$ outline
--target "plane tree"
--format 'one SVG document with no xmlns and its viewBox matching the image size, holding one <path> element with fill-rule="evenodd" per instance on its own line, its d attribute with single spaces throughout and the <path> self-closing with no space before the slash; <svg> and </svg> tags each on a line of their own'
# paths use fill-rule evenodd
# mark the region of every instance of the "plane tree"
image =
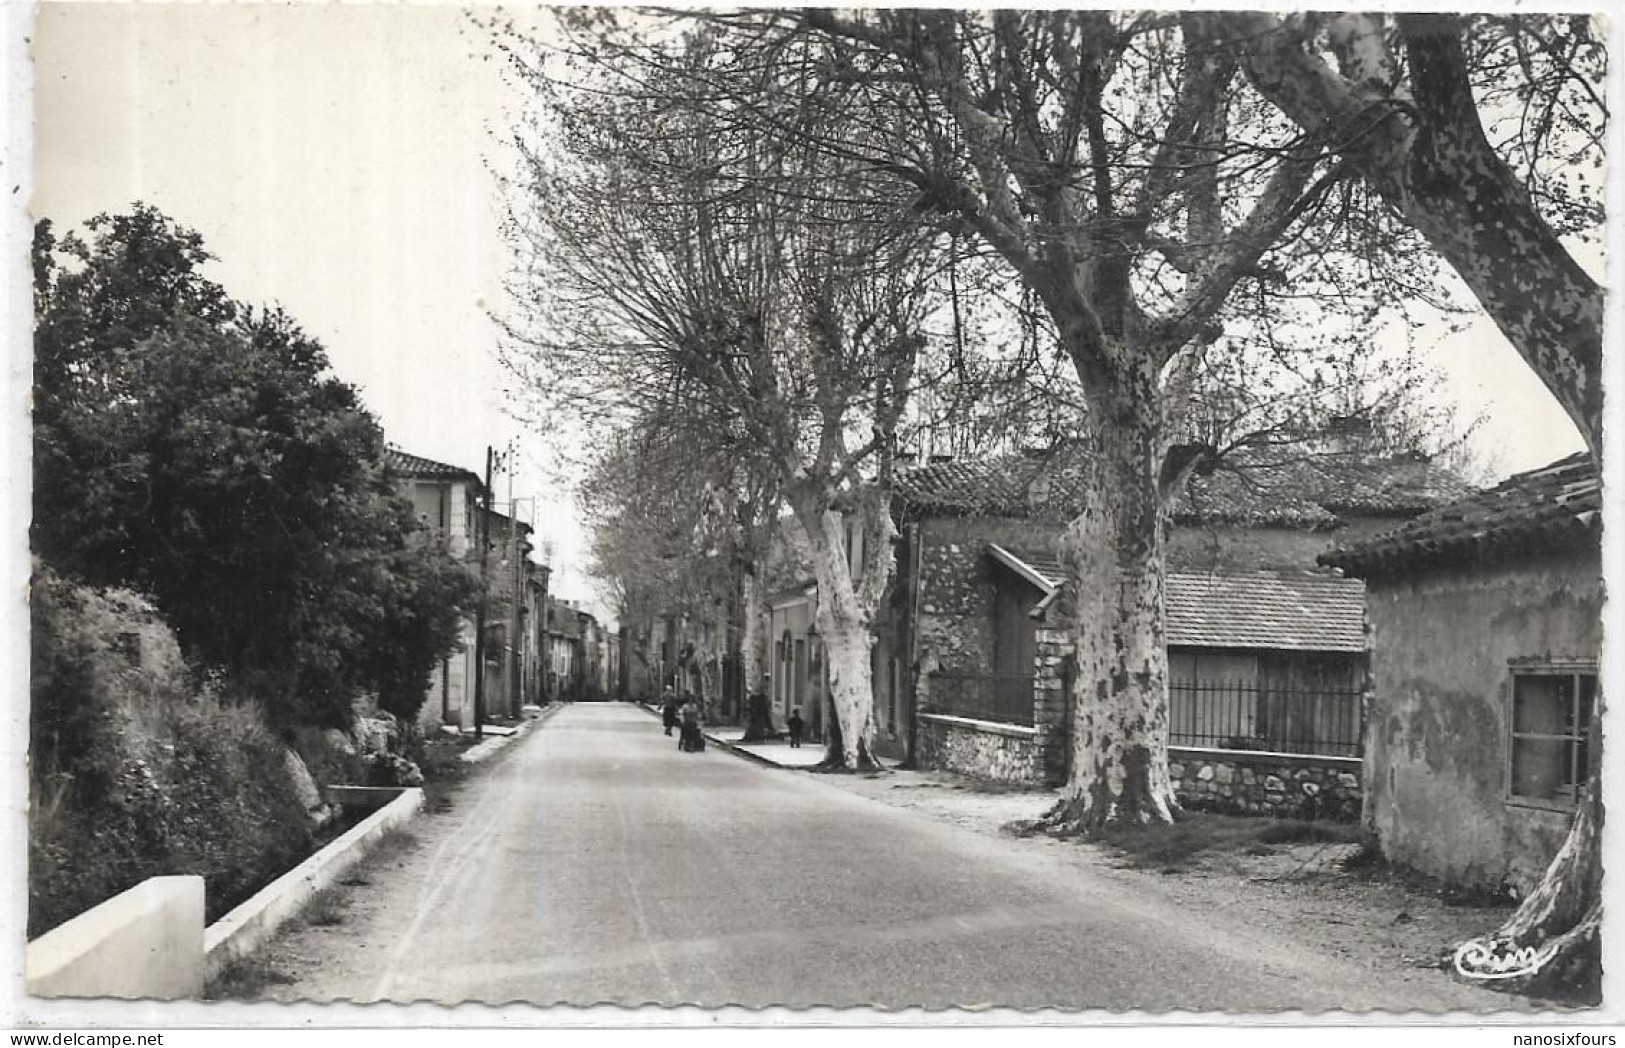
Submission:
<svg viewBox="0 0 1625 1048">
<path fill-rule="evenodd" d="M 1167 665 L 1163 629 L 1163 550 L 1172 500 L 1192 471 L 1210 467 L 1215 448 L 1182 438 L 1188 393 L 1204 352 L 1250 310 L 1279 308 L 1279 296 L 1348 296 L 1353 309 L 1377 308 L 1399 286 L 1360 286 L 1348 259 L 1409 252 L 1414 244 L 1359 187 L 1328 142 L 1272 112 L 1242 78 L 1232 54 L 1205 24 L 1181 12 L 818 10 L 695 15 L 690 32 L 741 58 L 723 69 L 684 64 L 652 34 L 619 34 L 601 18 L 595 24 L 598 60 L 628 70 L 661 69 L 681 78 L 681 90 L 766 141 L 839 159 L 866 181 L 906 195 L 922 227 L 975 243 L 1024 291 L 1072 372 L 1082 409 L 1077 431 L 1090 448 L 1079 516 L 1068 525 L 1057 551 L 1073 580 L 1068 618 L 1073 654 L 1068 676 L 1074 714 L 1070 781 L 1045 825 L 1059 832 L 1091 832 L 1109 822 L 1167 822 L 1178 810 L 1167 768 Z"/>
<path fill-rule="evenodd" d="M 1210 30 L 1234 52 L 1249 82 L 1278 110 L 1306 132 L 1334 140 L 1339 156 L 1448 263 L 1472 297 L 1570 416 L 1600 469 L 1603 455 L 1603 327 L 1606 293 L 1569 248 L 1597 237 L 1604 223 L 1600 169 L 1605 159 L 1607 53 L 1602 32 L 1589 15 L 1535 13 L 1459 16 L 1445 13 L 1280 15 L 1254 12 L 1207 16 Z M 1494 981 L 1498 988 L 1523 991 L 1597 982 L 1600 973 L 1601 845 L 1600 747 L 1593 747 L 1592 775 L 1567 837 L 1541 882 L 1506 923 L 1488 938 L 1496 953 L 1531 951 L 1545 961 L 1521 977 Z"/>
<path fill-rule="evenodd" d="M 694 69 L 728 69 L 736 56 L 701 40 L 674 44 L 679 73 L 590 67 L 557 79 L 514 45 L 514 69 L 535 92 L 538 108 L 514 136 L 518 173 L 507 185 L 513 206 L 508 231 L 519 259 L 508 323 L 509 355 L 554 409 L 595 425 L 621 427 L 632 417 L 668 419 L 676 428 L 673 445 L 699 461 L 740 463 L 787 513 L 782 533 L 811 567 L 820 589 L 818 617 L 838 731 L 832 732 L 826 761 L 831 768 L 873 769 L 872 624 L 893 565 L 888 490 L 898 429 L 927 330 L 936 273 L 931 232 L 919 230 L 903 197 L 878 191 L 820 150 L 767 148 L 728 117 L 674 91 Z"/>
<path fill-rule="evenodd" d="M 706 443 L 688 429 L 689 416 L 671 418 L 652 413 L 628 420 L 625 428 L 609 435 L 592 457 L 579 492 L 587 516 L 592 572 L 613 591 L 622 619 L 648 644 L 655 622 L 669 615 L 704 624 L 711 648 L 698 663 L 709 667 L 724 659 L 736 660 L 747 686 L 761 672 L 759 614 L 764 598 L 760 569 L 778 504 L 765 478 L 749 472 L 749 460 L 706 456 Z"/>
<path fill-rule="evenodd" d="M 1045 824 L 1058 832 L 1091 832 L 1109 821 L 1167 821 L 1177 809 L 1167 771 L 1166 659 L 1162 631 L 1163 545 L 1170 503 L 1190 472 L 1211 467 L 1216 448 L 1190 435 L 1190 393 L 1214 344 L 1309 304 L 1336 315 L 1368 316 L 1411 303 L 1449 299 L 1441 258 L 1349 154 L 1348 128 L 1329 122 L 1304 122 L 1282 111 L 1259 78 L 1243 71 L 1246 49 L 1225 21 L 1196 12 L 828 10 L 678 13 L 651 32 L 651 16 L 594 15 L 582 23 L 592 42 L 577 57 L 637 85 L 663 76 L 663 96 L 700 108 L 724 128 L 747 130 L 755 141 L 838 159 L 852 178 L 904 192 L 923 227 L 979 244 L 1027 294 L 1075 375 L 1092 469 L 1082 488 L 1085 509 L 1062 537 L 1060 553 L 1072 579 L 1070 692 L 1074 713 L 1070 782 Z M 732 62 L 694 63 L 685 48 L 697 39 Z"/>
</svg>

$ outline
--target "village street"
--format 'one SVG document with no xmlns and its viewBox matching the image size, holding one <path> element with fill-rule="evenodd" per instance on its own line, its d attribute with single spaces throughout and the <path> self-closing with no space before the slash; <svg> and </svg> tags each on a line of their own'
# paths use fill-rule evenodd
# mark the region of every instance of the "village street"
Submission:
<svg viewBox="0 0 1625 1048">
<path fill-rule="evenodd" d="M 922 1007 L 985 1006 L 1211 1011 L 1500 1009 L 1507 999 L 1451 983 L 1439 972 L 1400 968 L 1384 976 L 1218 914 L 1189 912 L 1165 894 L 1094 876 L 1027 842 L 978 833 L 883 804 L 804 773 L 759 767 L 718 749 L 683 755 L 646 712 L 622 703 L 570 705 L 505 753 L 458 795 L 450 811 L 418 819 L 408 847 L 369 866 L 339 923 L 300 929 L 272 945 L 267 961 L 293 981 L 265 988 L 276 1000 L 413 1000 L 560 1003 Z"/>
</svg>

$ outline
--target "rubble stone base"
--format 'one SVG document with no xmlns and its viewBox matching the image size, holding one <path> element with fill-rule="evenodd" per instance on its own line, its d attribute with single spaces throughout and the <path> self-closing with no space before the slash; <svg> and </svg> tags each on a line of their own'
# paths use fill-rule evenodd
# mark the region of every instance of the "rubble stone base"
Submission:
<svg viewBox="0 0 1625 1048">
<path fill-rule="evenodd" d="M 1361 762 L 1356 758 L 1317 757 L 1287 754 L 1170 747 L 1170 772 L 1180 804 L 1189 810 L 1352 822 L 1359 820 L 1362 805 Z"/>
</svg>

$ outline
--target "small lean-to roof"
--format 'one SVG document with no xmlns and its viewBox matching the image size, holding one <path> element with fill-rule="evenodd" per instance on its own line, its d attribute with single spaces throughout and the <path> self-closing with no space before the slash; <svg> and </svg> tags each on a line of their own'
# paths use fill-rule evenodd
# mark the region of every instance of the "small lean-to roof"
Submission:
<svg viewBox="0 0 1625 1048">
<path fill-rule="evenodd" d="M 1211 647 L 1311 651 L 1362 652 L 1368 647 L 1364 626 L 1365 593 L 1360 580 L 1321 575 L 1263 573 L 1239 575 L 1169 573 L 1166 582 L 1166 643 L 1171 646 Z"/>
<path fill-rule="evenodd" d="M 1593 548 L 1601 541 L 1602 493 L 1595 461 L 1584 451 L 1538 469 L 1514 475 L 1497 486 L 1431 510 L 1397 528 L 1352 545 L 1320 554 L 1319 562 L 1355 576 L 1369 577 L 1429 566 L 1472 563 L 1477 564 L 1548 552 Z"/>
<path fill-rule="evenodd" d="M 1449 471 L 1417 456 L 1343 452 L 1309 453 L 1297 448 L 1247 449 L 1228 456 L 1208 475 L 1193 476 L 1174 502 L 1173 517 L 1180 524 L 1327 529 L 1341 525 L 1340 514 L 1408 516 L 1468 495 L 1474 488 Z M 907 515 L 917 518 L 933 516 L 1073 517 L 1083 509 L 1083 489 L 1089 465 L 1087 450 L 1074 444 L 1045 454 L 1028 454 L 937 462 L 898 471 L 893 490 Z"/>
<path fill-rule="evenodd" d="M 387 467 L 397 474 L 403 477 L 469 481 L 478 487 L 484 487 L 478 475 L 469 470 L 408 453 L 392 446 L 385 449 L 385 462 Z"/>
<path fill-rule="evenodd" d="M 1343 652 L 1364 652 L 1367 647 L 1364 625 L 1364 585 L 1359 580 L 1302 573 L 1168 573 L 1165 588 L 1165 640 L 1169 646 Z M 1049 597 L 1064 583 L 1065 571 L 1055 559 L 990 545 L 987 552 L 997 561 Z"/>
</svg>

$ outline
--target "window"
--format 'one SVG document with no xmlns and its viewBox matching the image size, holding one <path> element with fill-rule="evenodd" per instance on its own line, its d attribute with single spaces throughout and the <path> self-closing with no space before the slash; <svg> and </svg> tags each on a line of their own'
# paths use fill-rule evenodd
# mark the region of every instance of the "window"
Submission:
<svg viewBox="0 0 1625 1048">
<path fill-rule="evenodd" d="M 1511 683 L 1511 726 L 1509 756 L 1509 793 L 1513 799 L 1568 806 L 1577 802 L 1589 765 L 1589 729 L 1596 698 L 1597 680 L 1595 664 L 1513 665 Z"/>
<path fill-rule="evenodd" d="M 798 708 L 805 704 L 807 691 L 808 671 L 807 645 L 805 639 L 798 638 L 794 640 L 790 703 L 792 708 Z"/>
</svg>

